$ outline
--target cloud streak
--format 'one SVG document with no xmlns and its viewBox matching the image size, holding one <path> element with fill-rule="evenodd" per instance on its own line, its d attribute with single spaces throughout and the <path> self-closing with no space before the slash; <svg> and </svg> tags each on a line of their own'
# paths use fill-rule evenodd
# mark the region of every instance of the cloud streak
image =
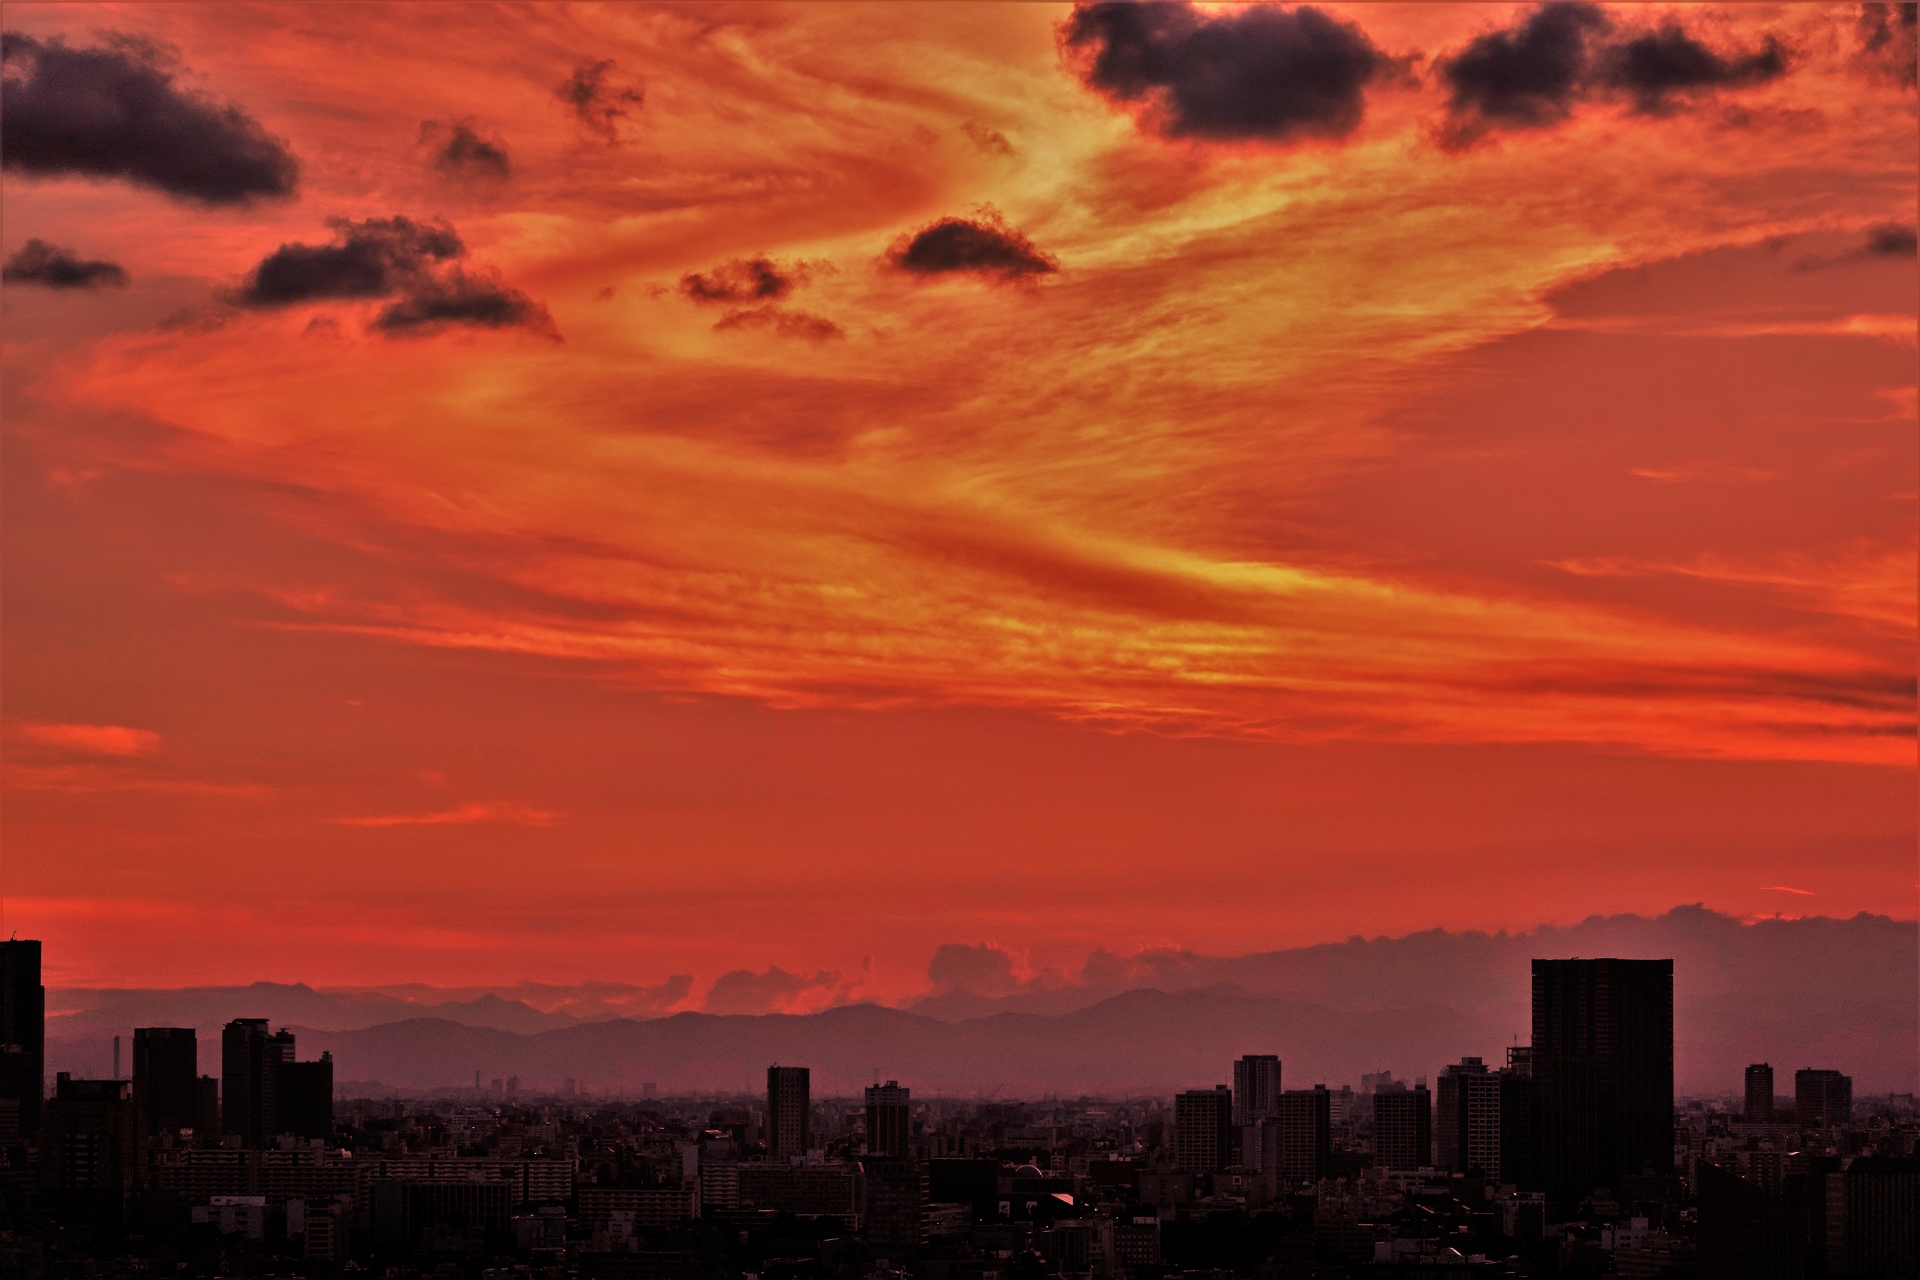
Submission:
<svg viewBox="0 0 1920 1280">
<path fill-rule="evenodd" d="M 160 735 L 151 730 L 116 725 L 76 724 L 35 722 L 17 722 L 13 727 L 13 734 L 20 742 L 88 755 L 128 758 L 152 755 L 161 749 Z"/>
<path fill-rule="evenodd" d="M 561 816 L 549 810 L 507 802 L 473 802 L 445 810 L 417 813 L 367 815 L 332 819 L 337 825 L 378 828 L 486 824 L 502 824 L 536 827 L 552 826 L 559 822 Z"/>
</svg>

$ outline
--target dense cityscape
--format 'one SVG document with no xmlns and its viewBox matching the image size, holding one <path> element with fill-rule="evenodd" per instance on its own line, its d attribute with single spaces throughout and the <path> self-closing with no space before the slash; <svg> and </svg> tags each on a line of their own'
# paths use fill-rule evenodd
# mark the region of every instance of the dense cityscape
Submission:
<svg viewBox="0 0 1920 1280">
<path fill-rule="evenodd" d="M 1672 960 L 1534 959 L 1531 1043 L 1406 1078 L 1384 1069 L 1353 1084 L 1287 1087 L 1282 1055 L 1252 1052 L 1221 1068 L 1231 1081 L 1165 1098 L 916 1098 L 907 1084 L 877 1080 L 860 1098 L 815 1097 L 807 1065 L 771 1064 L 764 1095 L 590 1097 L 569 1079 L 554 1089 L 495 1079 L 412 1097 L 351 1097 L 336 1088 L 332 1058 L 301 1061 L 295 1033 L 255 1017 L 228 1022 L 216 1052 L 187 1027 L 136 1028 L 126 1078 L 45 1080 L 39 942 L 0 942 L 0 1142 L 5 1144 L 0 1262 L 9 1275 L 335 1276 L 661 1280 L 926 1276 L 930 1280 L 1176 1280 L 1600 1276 L 1900 1280 L 1920 1268 L 1920 1116 L 1911 1093 L 1856 1099 L 1842 1070 L 1753 1064 L 1723 1099 L 1674 1097 Z"/>
</svg>

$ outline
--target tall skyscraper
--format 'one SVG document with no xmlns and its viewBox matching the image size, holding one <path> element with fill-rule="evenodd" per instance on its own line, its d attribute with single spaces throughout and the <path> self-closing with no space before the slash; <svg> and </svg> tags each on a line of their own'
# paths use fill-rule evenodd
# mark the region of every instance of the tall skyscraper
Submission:
<svg viewBox="0 0 1920 1280">
<path fill-rule="evenodd" d="M 1409 1089 L 1396 1082 L 1392 1087 L 1383 1087 L 1373 1093 L 1373 1125 L 1376 1165 L 1389 1170 L 1410 1171 L 1432 1166 L 1431 1099 L 1427 1088 Z"/>
<path fill-rule="evenodd" d="M 810 1132 L 810 1069 L 805 1067 L 785 1067 L 774 1065 L 767 1069 L 767 1143 L 769 1155 L 778 1161 L 804 1155 L 809 1146 Z"/>
<path fill-rule="evenodd" d="M 905 1160 L 911 1153 L 910 1110 L 910 1090 L 891 1080 L 885 1084 L 868 1086 L 865 1091 L 865 1103 L 868 1152 Z"/>
<path fill-rule="evenodd" d="M 1598 1187 L 1618 1188 L 1622 1175 L 1672 1173 L 1673 1123 L 1673 961 L 1599 958 L 1533 960 L 1531 1071 L 1539 1105 L 1541 1176 L 1548 1194 L 1561 1204 L 1587 1195 Z"/>
<path fill-rule="evenodd" d="M 223 1028 L 221 1090 L 223 1133 L 238 1136 L 245 1147 L 261 1147 L 273 1126 L 272 1091 L 275 1077 L 268 1060 L 268 1019 L 245 1018 L 232 1020 Z"/>
<path fill-rule="evenodd" d="M 282 1061 L 274 1065 L 276 1079 L 274 1091 L 275 1111 L 274 1135 L 286 1134 L 309 1139 L 323 1139 L 333 1137 L 333 1063 L 330 1053 L 323 1053 L 317 1061 Z"/>
<path fill-rule="evenodd" d="M 1803 1069 L 1795 1072 L 1795 1123 L 1805 1126 L 1832 1127 L 1850 1123 L 1852 1116 L 1852 1079 L 1836 1070 Z"/>
<path fill-rule="evenodd" d="M 132 1081 L 137 1130 L 145 1135 L 198 1127 L 198 1073 L 196 1033 L 193 1028 L 147 1027 L 134 1030 Z"/>
<path fill-rule="evenodd" d="M 1331 1144 L 1330 1095 L 1324 1084 L 1311 1089 L 1286 1091 L 1281 1094 L 1276 1117 L 1279 1129 L 1279 1174 L 1288 1181 L 1318 1180 L 1327 1176 Z"/>
<path fill-rule="evenodd" d="M 295 1062 L 295 1037 L 287 1029 L 269 1035 L 267 1019 L 234 1019 L 224 1027 L 222 1041 L 222 1128 L 227 1135 L 238 1134 L 246 1147 L 266 1147 L 280 1132 L 277 1098 L 281 1064 Z"/>
<path fill-rule="evenodd" d="M 1497 1072 L 1500 1114 L 1500 1181 L 1528 1192 L 1541 1190 L 1538 1156 L 1538 1109 L 1529 1053 L 1516 1048 L 1509 1051 L 1507 1067 Z"/>
<path fill-rule="evenodd" d="M 217 1138 L 222 1131 L 219 1082 L 218 1077 L 202 1075 L 196 1083 L 196 1109 L 194 1126 L 196 1139 L 204 1138 Z"/>
<path fill-rule="evenodd" d="M 1773 1120 L 1774 1096 L 1774 1072 L 1769 1063 L 1758 1063 L 1747 1066 L 1745 1073 L 1744 1119 L 1749 1123 L 1768 1123 Z"/>
<path fill-rule="evenodd" d="M 1496 1182 L 1501 1180 L 1501 1121 L 1500 1082 L 1479 1057 L 1463 1057 L 1460 1063 L 1444 1068 L 1437 1082 L 1436 1142 L 1438 1166 L 1460 1175 L 1475 1172 Z"/>
<path fill-rule="evenodd" d="M 1242 1126 L 1256 1124 L 1275 1115 L 1281 1090 L 1282 1064 L 1278 1055 L 1244 1055 L 1234 1063 L 1233 1096 L 1233 1123 Z"/>
<path fill-rule="evenodd" d="M 1212 1089 L 1185 1091 L 1175 1096 L 1175 1120 L 1174 1153 L 1176 1168 L 1195 1174 L 1211 1174 L 1234 1163 L 1236 1132 L 1233 1125 L 1233 1095 L 1229 1086 L 1219 1085 Z"/>
<path fill-rule="evenodd" d="M 41 982 L 41 941 L 19 939 L 0 941 L 0 1130 L 11 1128 L 17 1136 L 29 1136 L 38 1131 L 45 1089 L 45 992 Z"/>
</svg>

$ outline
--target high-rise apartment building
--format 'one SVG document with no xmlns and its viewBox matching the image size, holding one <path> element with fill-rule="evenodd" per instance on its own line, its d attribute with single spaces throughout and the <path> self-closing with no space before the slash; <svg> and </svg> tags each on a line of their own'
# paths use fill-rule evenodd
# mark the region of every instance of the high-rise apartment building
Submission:
<svg viewBox="0 0 1920 1280">
<path fill-rule="evenodd" d="M 57 1076 L 55 1095 L 47 1102 L 42 1136 L 40 1180 L 44 1188 L 63 1193 L 70 1204 L 76 1195 L 117 1213 L 134 1182 L 134 1137 L 130 1082 L 115 1080 L 74 1080 L 64 1071 Z"/>
<path fill-rule="evenodd" d="M 865 1091 L 865 1105 L 868 1151 L 872 1154 L 905 1160 L 911 1153 L 910 1108 L 910 1090 L 891 1080 L 883 1084 L 868 1086 Z"/>
<path fill-rule="evenodd" d="M 275 1135 L 286 1134 L 309 1139 L 325 1139 L 333 1136 L 333 1063 L 330 1053 L 323 1053 L 317 1061 L 281 1061 L 275 1065 Z"/>
<path fill-rule="evenodd" d="M 1530 1062 L 1540 1121 L 1540 1175 L 1549 1196 L 1562 1203 L 1584 1197 L 1598 1187 L 1618 1188 L 1623 1175 L 1671 1174 L 1673 1165 L 1673 961 L 1599 958 L 1595 959 L 1537 959 L 1532 962 L 1532 1038 Z"/>
<path fill-rule="evenodd" d="M 1805 1126 L 1831 1127 L 1849 1124 L 1852 1118 L 1852 1079 L 1836 1070 L 1801 1069 L 1795 1073 L 1795 1123 Z"/>
<path fill-rule="evenodd" d="M 1508 1051 L 1508 1066 L 1495 1073 L 1498 1083 L 1500 1115 L 1500 1181 L 1528 1192 L 1541 1191 L 1538 1142 L 1539 1128 L 1537 1098 L 1531 1071 L 1530 1048 L 1516 1046 Z"/>
<path fill-rule="evenodd" d="M 863 1161 L 864 1217 L 869 1247 L 875 1255 L 896 1263 L 912 1256 L 926 1242 L 929 1176 L 926 1164 L 908 1159 L 881 1158 Z"/>
<path fill-rule="evenodd" d="M 1477 1173 L 1496 1182 L 1501 1181 L 1501 1113 L 1500 1080 L 1479 1057 L 1464 1057 L 1460 1062 L 1444 1069 L 1437 1082 L 1436 1147 L 1439 1167 L 1460 1174 Z"/>
<path fill-rule="evenodd" d="M 217 1077 L 202 1074 L 196 1083 L 196 1105 L 194 1129 L 196 1137 L 217 1137 L 222 1131 L 219 1082 Z"/>
<path fill-rule="evenodd" d="M 0 940 L 0 1131 L 11 1130 L 15 1138 L 29 1136 L 38 1131 L 45 1088 L 45 992 L 41 982 L 41 944 L 38 940 Z"/>
<path fill-rule="evenodd" d="M 1208 1090 L 1189 1090 L 1176 1095 L 1174 1150 L 1176 1168 L 1195 1174 L 1210 1174 L 1225 1168 L 1235 1162 L 1236 1131 L 1233 1124 L 1233 1093 L 1227 1085 L 1220 1085 Z"/>
<path fill-rule="evenodd" d="M 1330 1095 L 1324 1084 L 1310 1089 L 1285 1091 L 1280 1096 L 1276 1118 L 1279 1131 L 1279 1175 L 1289 1181 L 1317 1180 L 1327 1176 L 1331 1147 Z"/>
<path fill-rule="evenodd" d="M 193 1028 L 147 1027 L 134 1030 L 132 1082 L 137 1131 L 144 1135 L 198 1128 L 198 1069 L 196 1032 Z"/>
<path fill-rule="evenodd" d="M 281 1060 L 278 1044 L 271 1041 L 267 1019 L 244 1018 L 231 1020 L 223 1029 L 221 1086 L 222 1130 L 226 1135 L 238 1135 L 244 1147 L 261 1147 L 276 1132 L 273 1092 L 277 1077 L 273 1067 Z"/>
<path fill-rule="evenodd" d="M 332 1065 L 330 1054 L 313 1063 L 297 1062 L 295 1036 L 287 1030 L 269 1034 L 267 1019 L 236 1019 L 224 1026 L 222 1039 L 221 1128 L 226 1135 L 239 1135 L 244 1147 L 266 1147 L 282 1132 L 308 1137 L 326 1137 L 332 1134 Z"/>
<path fill-rule="evenodd" d="M 1376 1165 L 1387 1170 L 1410 1171 L 1432 1166 L 1431 1097 L 1427 1088 L 1410 1089 L 1395 1081 L 1390 1087 L 1381 1087 L 1373 1093 L 1373 1129 Z"/>
<path fill-rule="evenodd" d="M 1278 1055 L 1244 1055 L 1234 1063 L 1232 1092 L 1233 1100 L 1233 1122 L 1240 1126 L 1252 1125 L 1276 1115 L 1278 1098 L 1281 1092 L 1282 1064 Z"/>
<path fill-rule="evenodd" d="M 1749 1123 L 1768 1123 L 1773 1120 L 1774 1102 L 1774 1071 L 1769 1063 L 1757 1063 L 1746 1067 L 1744 1083 L 1744 1119 Z"/>
<path fill-rule="evenodd" d="M 810 1139 L 810 1069 L 805 1067 L 785 1067 L 774 1065 L 767 1069 L 767 1145 L 769 1155 L 778 1161 L 805 1155 Z"/>
</svg>

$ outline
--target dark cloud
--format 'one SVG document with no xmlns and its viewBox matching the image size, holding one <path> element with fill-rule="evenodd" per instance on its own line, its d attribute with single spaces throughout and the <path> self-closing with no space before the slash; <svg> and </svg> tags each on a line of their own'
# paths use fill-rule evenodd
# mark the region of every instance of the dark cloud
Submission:
<svg viewBox="0 0 1920 1280">
<path fill-rule="evenodd" d="M 464 118 L 448 124 L 433 120 L 422 121 L 420 143 L 434 148 L 434 164 L 443 172 L 452 176 L 500 181 L 511 177 L 511 161 L 502 141 L 480 135 L 472 118 Z"/>
<path fill-rule="evenodd" d="M 0 269 L 0 280 L 7 284 L 35 285 L 58 290 L 95 289 L 104 284 L 123 288 L 128 282 L 127 272 L 119 265 L 111 261 L 79 259 L 75 251 L 35 238 L 27 241 Z"/>
<path fill-rule="evenodd" d="M 721 302 L 736 303 L 780 300 L 811 279 L 812 267 L 805 262 L 783 266 L 763 256 L 749 259 L 735 259 L 706 272 L 685 274 L 678 285 L 683 295 L 696 302 Z"/>
<path fill-rule="evenodd" d="M 1633 101 L 1634 109 L 1644 114 L 1659 114 L 1669 109 L 1674 96 L 1715 89 L 1741 87 L 1777 78 L 1788 70 L 1785 50 L 1770 36 L 1756 52 L 1729 57 L 1722 56 L 1689 35 L 1677 22 L 1669 21 L 1656 30 L 1607 47 L 1604 56 L 1603 82 L 1610 88 L 1626 93 Z"/>
<path fill-rule="evenodd" d="M 419 223 L 405 217 L 356 221 L 331 219 L 335 239 L 330 245 L 283 244 L 256 267 L 234 299 L 247 307 L 275 307 L 325 299 L 356 299 L 389 296 L 425 278 L 433 264 L 463 256 L 466 248 L 452 228 L 443 223 Z"/>
<path fill-rule="evenodd" d="M 56 38 L 43 41 L 16 32 L 3 37 L 4 83 L 0 85 L 0 162 L 6 169 L 34 176 L 76 175 L 122 179 L 208 206 L 244 205 L 258 198 L 291 196 L 297 183 L 298 163 L 283 140 L 274 137 L 236 104 L 223 104 L 179 87 L 157 47 L 125 36 L 112 36 L 106 46 L 75 50 Z"/>
<path fill-rule="evenodd" d="M 555 92 L 581 123 L 610 142 L 616 140 L 619 122 L 644 103 L 644 87 L 636 83 L 623 85 L 614 83 L 609 75 L 617 68 L 613 60 L 581 63 Z"/>
<path fill-rule="evenodd" d="M 1872 229 L 1862 251 L 1865 255 L 1877 257 L 1915 257 L 1920 240 L 1914 227 L 1897 224 L 1886 224 Z"/>
<path fill-rule="evenodd" d="M 896 242 L 888 252 L 888 261 L 900 270 L 923 275 L 966 273 L 1004 280 L 1028 279 L 1057 271 L 1057 261 L 1037 248 L 1024 234 L 1008 226 L 998 213 L 988 208 L 974 219 L 945 217 Z"/>
<path fill-rule="evenodd" d="M 1915 87 L 1920 71 L 1920 43 L 1916 39 L 1916 22 L 1920 15 L 1920 3 L 1867 3 L 1861 5 L 1856 29 L 1860 44 L 1859 62 L 1870 74 L 1892 79 L 1906 87 Z"/>
<path fill-rule="evenodd" d="M 1289 140 L 1306 136 L 1340 137 L 1354 130 L 1363 115 L 1365 84 L 1387 66 L 1387 60 L 1358 27 L 1312 7 L 1256 5 L 1209 14 L 1184 3 L 1101 3 L 1080 3 L 1060 28 L 1061 47 L 1078 60 L 1086 85 L 1120 102 L 1150 104 L 1145 121 L 1165 136 L 1230 140 Z"/>
<path fill-rule="evenodd" d="M 1598 6 L 1577 0 L 1541 5 L 1514 29 L 1488 32 L 1439 64 L 1441 76 L 1450 89 L 1449 109 L 1456 120 L 1513 128 L 1533 128 L 1557 123 L 1566 118 L 1586 86 L 1594 39 L 1611 29 L 1611 19 Z"/>
<path fill-rule="evenodd" d="M 1546 128 L 1566 121 L 1580 104 L 1597 96 L 1624 97 L 1636 113 L 1659 115 L 1673 111 L 1683 99 L 1759 84 L 1787 73 L 1788 51 L 1772 36 L 1753 51 L 1722 53 L 1697 39 L 1672 18 L 1656 27 L 1617 32 L 1611 15 L 1588 0 L 1557 0 L 1532 9 L 1514 26 L 1484 34 L 1436 64 L 1449 93 L 1448 117 L 1439 134 L 1443 145 L 1461 148 L 1491 131 Z"/>
<path fill-rule="evenodd" d="M 929 962 L 928 974 L 937 994 L 959 990 L 990 997 L 1006 995 L 1019 990 L 1022 985 L 1016 975 L 1013 956 L 1002 948 L 989 944 L 949 944 L 940 945 Z"/>
<path fill-rule="evenodd" d="M 819 341 L 844 337 L 844 331 L 834 322 L 804 311 L 791 311 L 771 305 L 729 311 L 712 327 L 717 331 L 757 328 L 773 330 L 783 336 Z"/>
<path fill-rule="evenodd" d="M 419 281 L 402 297 L 380 310 L 373 323 L 373 328 L 386 334 L 431 333 L 451 327 L 522 328 L 559 338 L 548 311 L 524 293 L 503 283 L 490 273 L 456 269 Z"/>
<path fill-rule="evenodd" d="M 705 1012 L 716 1014 L 763 1014 L 774 1011 L 778 1006 L 809 990 L 835 987 L 839 979 L 838 972 L 818 971 L 810 976 L 788 972 L 777 965 L 762 973 L 741 969 L 728 972 L 715 981 L 705 1002 Z"/>
<path fill-rule="evenodd" d="M 372 329 L 390 335 L 435 332 L 449 327 L 524 328 L 558 338 L 548 311 L 524 293 L 503 283 L 490 271 L 460 265 L 467 249 L 454 230 L 443 222 L 424 223 L 398 216 L 360 221 L 332 219 L 333 242 L 325 245 L 283 244 L 259 263 L 229 301 L 246 308 L 266 309 L 324 300 L 393 299 L 374 318 Z"/>
</svg>

